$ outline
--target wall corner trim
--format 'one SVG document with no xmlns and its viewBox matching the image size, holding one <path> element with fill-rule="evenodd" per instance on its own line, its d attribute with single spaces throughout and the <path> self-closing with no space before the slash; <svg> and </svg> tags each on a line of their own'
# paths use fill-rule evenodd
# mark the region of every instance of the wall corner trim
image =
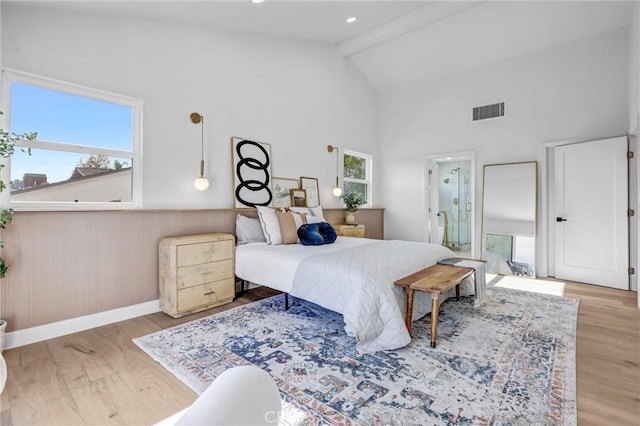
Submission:
<svg viewBox="0 0 640 426">
<path fill-rule="evenodd" d="M 138 304 L 65 320 L 6 333 L 5 340 L 5 350 L 30 344 L 101 326 L 153 313 L 160 312 L 159 301 L 158 299 Z"/>
</svg>

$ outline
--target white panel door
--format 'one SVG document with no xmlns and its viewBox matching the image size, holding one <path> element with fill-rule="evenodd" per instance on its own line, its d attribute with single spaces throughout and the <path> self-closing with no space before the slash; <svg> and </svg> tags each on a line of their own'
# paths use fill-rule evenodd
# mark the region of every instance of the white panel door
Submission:
<svg viewBox="0 0 640 426">
<path fill-rule="evenodd" d="M 628 260 L 628 175 L 627 142 L 626 136 L 602 140 L 556 147 L 555 152 L 555 190 L 556 222 L 554 221 L 556 245 L 556 278 L 600 285 L 622 289 L 629 289 Z"/>
</svg>

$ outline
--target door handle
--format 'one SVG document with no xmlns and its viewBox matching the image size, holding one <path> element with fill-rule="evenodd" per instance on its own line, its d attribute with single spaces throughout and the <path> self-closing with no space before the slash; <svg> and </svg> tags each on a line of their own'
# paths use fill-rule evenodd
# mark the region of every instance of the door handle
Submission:
<svg viewBox="0 0 640 426">
<path fill-rule="evenodd" d="M 565 218 L 560 217 L 556 217 L 556 222 L 563 222 L 568 220 Z"/>
</svg>

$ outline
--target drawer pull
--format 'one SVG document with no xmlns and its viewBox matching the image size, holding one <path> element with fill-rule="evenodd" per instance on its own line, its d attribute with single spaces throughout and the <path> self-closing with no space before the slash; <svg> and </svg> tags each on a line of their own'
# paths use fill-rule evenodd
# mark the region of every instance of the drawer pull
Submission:
<svg viewBox="0 0 640 426">
<path fill-rule="evenodd" d="M 215 291 L 210 291 L 203 294 L 203 295 L 207 296 L 213 294 L 215 294 Z"/>
</svg>

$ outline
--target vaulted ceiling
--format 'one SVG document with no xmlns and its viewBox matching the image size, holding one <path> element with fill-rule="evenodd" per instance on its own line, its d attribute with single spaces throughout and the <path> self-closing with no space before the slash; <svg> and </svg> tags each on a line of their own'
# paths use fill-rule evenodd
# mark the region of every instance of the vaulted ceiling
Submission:
<svg viewBox="0 0 640 426">
<path fill-rule="evenodd" d="M 367 78 L 380 92 L 415 86 L 417 82 L 424 82 L 452 74 L 466 71 L 514 57 L 594 35 L 631 24 L 633 2 L 561 1 L 483 1 L 471 3 L 454 3 L 459 7 L 463 4 L 468 5 L 433 22 L 429 22 L 401 35 L 353 53 L 351 57 Z M 423 7 L 441 10 L 452 5 L 448 2 L 436 2 Z"/>
<path fill-rule="evenodd" d="M 334 45 L 340 55 L 351 58 L 378 91 L 392 90 L 407 87 L 446 75 L 471 69 L 555 45 L 583 38 L 630 24 L 634 1 L 369 1 L 347 0 L 340 1 L 312 0 L 288 1 L 267 0 L 257 5 L 247 0 L 224 1 L 156 0 L 122 1 L 87 0 L 81 1 L 20 1 L 21 6 L 47 8 L 60 11 L 203 27 L 218 31 L 231 31 L 273 37 L 280 37 Z M 349 25 L 345 19 L 354 16 L 359 19 Z"/>
</svg>

